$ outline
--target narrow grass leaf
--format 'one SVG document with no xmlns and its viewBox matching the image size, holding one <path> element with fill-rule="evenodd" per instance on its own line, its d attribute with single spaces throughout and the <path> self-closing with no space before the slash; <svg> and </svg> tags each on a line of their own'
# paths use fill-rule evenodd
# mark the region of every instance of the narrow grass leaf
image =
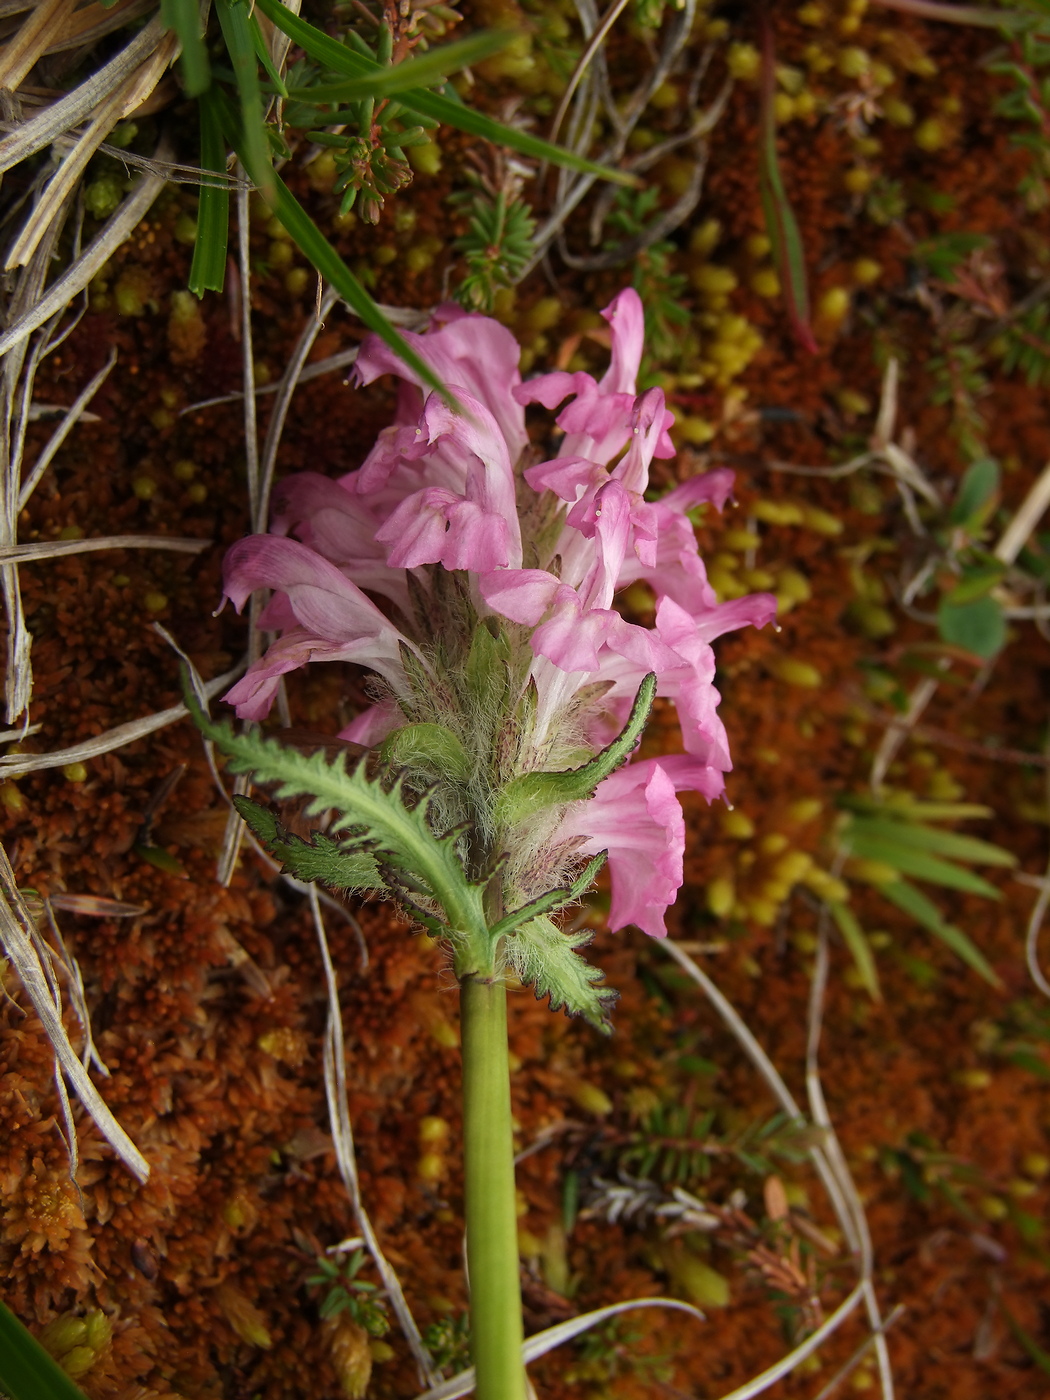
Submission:
<svg viewBox="0 0 1050 1400">
<path fill-rule="evenodd" d="M 934 828 L 918 823 L 906 823 L 869 818 L 856 818 L 850 830 L 877 838 L 883 838 L 906 843 L 915 848 L 968 862 L 1006 867 L 1017 866 L 1017 856 L 1003 848 L 975 837 Z"/>
<path fill-rule="evenodd" d="M 784 292 L 791 328 L 800 345 L 810 353 L 818 353 L 818 348 L 810 323 L 808 283 L 801 234 L 782 180 L 776 146 L 775 96 L 776 84 L 772 32 L 767 19 L 764 26 L 760 112 L 760 140 L 759 157 L 760 193 L 767 229 Z"/>
<path fill-rule="evenodd" d="M 852 956 L 863 985 L 874 1001 L 882 1001 L 882 995 L 871 947 L 865 934 L 855 916 L 846 904 L 835 900 L 828 905 L 834 919 Z"/>
<path fill-rule="evenodd" d="M 343 83 L 322 84 L 289 90 L 291 97 L 317 103 L 351 101 L 388 96 L 416 87 L 422 88 L 445 81 L 448 74 L 480 62 L 507 47 L 513 36 L 508 30 L 489 30 L 442 46 L 423 55 Z"/>
<path fill-rule="evenodd" d="M 240 0 L 217 0 L 216 8 L 226 45 L 233 67 L 239 97 L 242 127 L 242 149 L 239 153 L 243 164 L 267 201 L 272 203 L 275 178 L 263 114 L 262 95 L 259 81 L 257 56 L 247 4 Z"/>
<path fill-rule="evenodd" d="M 201 33 L 199 8 L 197 0 L 161 0 L 161 16 L 164 23 L 176 32 L 181 46 L 181 71 L 186 94 L 190 97 L 199 97 L 210 85 L 210 72 L 208 56 Z"/>
<path fill-rule="evenodd" d="M 942 941 L 963 961 L 992 985 L 1001 986 L 1000 981 L 984 956 L 968 936 L 957 928 L 946 922 L 933 902 L 907 881 L 902 880 L 881 885 L 878 892 L 925 927 Z"/>
<path fill-rule="evenodd" d="M 998 900 L 1002 898 L 1001 892 L 982 877 L 969 870 L 909 845 L 906 837 L 900 840 L 877 837 L 854 830 L 848 839 L 853 854 L 862 858 L 886 863 L 902 873 L 933 883 Z"/>
<path fill-rule="evenodd" d="M 225 183 L 212 185 L 203 183 L 200 190 L 196 236 L 188 286 L 197 297 L 202 297 L 205 291 L 222 291 L 226 267 L 229 217 L 229 190 Z M 201 169 L 226 177 L 226 152 L 217 94 L 210 89 L 201 94 L 198 103 L 201 149 Z"/>
<path fill-rule="evenodd" d="M 288 90 L 280 73 L 274 63 L 258 20 L 253 13 L 250 17 L 249 24 L 252 41 L 257 57 L 275 90 L 280 97 L 285 98 L 289 96 Z"/>
<path fill-rule="evenodd" d="M 53 1358 L 4 1304 L 0 1301 L 0 1388 L 13 1400 L 85 1400 L 85 1396 Z"/>
<path fill-rule="evenodd" d="M 407 110 L 530 156 L 616 183 L 634 187 L 639 183 L 634 175 L 597 164 L 525 132 L 496 121 L 466 105 L 439 94 L 415 88 L 400 94 L 399 101 Z M 293 13 L 277 0 L 257 0 L 258 9 L 315 60 L 328 69 L 358 78 L 387 71 L 382 65 L 352 51 Z"/>
</svg>

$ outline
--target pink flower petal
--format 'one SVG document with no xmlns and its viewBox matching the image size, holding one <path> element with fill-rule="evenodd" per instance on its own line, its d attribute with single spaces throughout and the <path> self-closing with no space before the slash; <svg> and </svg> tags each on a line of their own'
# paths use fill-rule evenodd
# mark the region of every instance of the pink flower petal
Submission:
<svg viewBox="0 0 1050 1400">
<path fill-rule="evenodd" d="M 513 621 L 529 626 L 537 625 L 553 602 L 562 585 L 557 577 L 543 570 L 519 569 L 498 569 L 481 576 L 478 582 L 481 596 L 493 611 Z"/>
<path fill-rule="evenodd" d="M 682 884 L 685 837 L 684 815 L 675 793 L 675 782 L 663 767 L 663 759 L 629 764 L 600 784 L 592 800 L 572 806 L 556 835 L 556 840 L 582 838 L 578 851 L 587 856 L 607 849 L 612 891 L 609 925 L 613 932 L 633 923 L 652 937 L 666 937 L 665 914 Z"/>
</svg>

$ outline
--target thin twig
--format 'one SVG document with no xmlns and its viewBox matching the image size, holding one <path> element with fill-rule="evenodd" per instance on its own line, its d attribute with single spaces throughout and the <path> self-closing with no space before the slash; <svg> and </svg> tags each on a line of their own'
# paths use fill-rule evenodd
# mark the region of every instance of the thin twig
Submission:
<svg viewBox="0 0 1050 1400">
<path fill-rule="evenodd" d="M 828 1112 L 819 1072 L 819 1048 L 829 963 L 828 940 L 828 912 L 824 906 L 818 921 L 818 945 L 810 993 L 806 1058 L 806 1080 L 808 1100 L 813 1121 L 825 1131 L 824 1150 L 838 1178 L 852 1214 L 859 1243 L 859 1265 L 866 1308 L 877 1354 L 883 1400 L 893 1400 L 894 1386 L 889 1355 L 884 1336 L 884 1323 L 873 1282 L 874 1256 L 866 1216 Z"/>
<path fill-rule="evenodd" d="M 17 778 L 25 774 L 87 761 L 123 747 L 184 718 L 189 713 L 182 703 L 167 709 L 115 727 L 93 738 L 72 746 L 45 754 L 10 754 L 0 757 L 0 780 Z M 244 671 L 246 662 L 242 661 L 234 667 L 206 684 L 205 691 L 210 698 L 229 687 Z"/>
<path fill-rule="evenodd" d="M 72 540 L 41 541 L 0 547 L 0 564 L 18 564 L 105 550 L 122 549 L 155 549 L 194 555 L 202 553 L 212 545 L 212 540 L 187 537 L 136 535 L 120 535 Z"/>
<path fill-rule="evenodd" d="M 23 510 L 50 463 L 98 390 L 105 381 L 117 360 L 117 350 L 114 345 L 104 365 L 85 387 L 75 401 L 68 409 L 21 486 L 18 505 L 19 511 Z"/>
<path fill-rule="evenodd" d="M 435 1367 L 406 1301 L 397 1275 L 383 1253 L 361 1195 L 349 1106 L 346 1072 L 346 1054 L 336 978 L 316 889 L 310 885 L 309 896 L 325 977 L 328 1000 L 328 1014 L 324 1045 L 324 1074 L 330 1124 L 338 1167 L 351 1201 L 356 1221 L 417 1364 L 421 1381 L 431 1387 L 440 1382 L 440 1374 Z"/>
<path fill-rule="evenodd" d="M 34 945 L 35 924 L 24 902 L 6 853 L 0 845 L 0 936 L 7 956 L 18 974 L 51 1044 L 58 1065 L 99 1130 L 131 1172 L 143 1183 L 149 1178 L 149 1164 L 113 1115 L 92 1082 L 70 1043 L 61 1019 L 61 1006 L 53 993 L 39 953 Z"/>
</svg>

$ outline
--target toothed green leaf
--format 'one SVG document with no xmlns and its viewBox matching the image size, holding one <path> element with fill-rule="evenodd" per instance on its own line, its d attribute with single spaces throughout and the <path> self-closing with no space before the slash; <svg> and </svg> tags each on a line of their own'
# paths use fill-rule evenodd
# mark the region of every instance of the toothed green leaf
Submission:
<svg viewBox="0 0 1050 1400">
<path fill-rule="evenodd" d="M 508 825 L 522 820 L 550 806 L 589 798 L 601 782 L 624 763 L 640 739 L 651 710 L 656 688 L 656 675 L 651 673 L 643 679 L 626 726 L 618 737 L 588 763 L 576 769 L 558 772 L 537 772 L 524 775 L 512 780 L 501 793 L 496 808 L 497 821 Z"/>
<path fill-rule="evenodd" d="M 493 937 L 511 933 L 523 924 L 543 915 L 557 912 L 573 903 L 590 888 L 605 862 L 608 853 L 602 852 L 591 860 L 578 878 L 569 887 L 548 892 L 508 915 L 494 926 L 491 931 Z"/>
<path fill-rule="evenodd" d="M 604 1033 L 610 1033 L 609 1015 L 618 994 L 612 989 L 599 986 L 605 974 L 578 955 L 577 950 L 591 941 L 593 935 L 586 931 L 573 933 L 562 932 L 547 916 L 541 916 L 524 925 L 503 944 L 516 975 L 524 984 L 533 987 L 537 1000 L 549 995 L 551 1010 L 564 1008 L 567 1014 L 581 1016 Z"/>
<path fill-rule="evenodd" d="M 309 841 L 288 832 L 268 809 L 240 795 L 232 798 L 234 806 L 257 838 L 274 857 L 281 862 L 286 872 L 305 882 L 318 881 L 335 890 L 381 890 L 387 888 L 378 871 L 375 859 L 370 853 L 345 849 L 340 843 L 317 831 Z"/>
<path fill-rule="evenodd" d="M 255 732 L 237 734 L 228 722 L 216 723 L 204 714 L 183 675 L 183 690 L 186 707 L 197 726 L 228 758 L 231 771 L 255 774 L 261 781 L 276 785 L 277 799 L 308 796 L 307 817 L 334 810 L 337 814 L 329 829 L 333 833 L 350 828 L 373 844 L 377 862 L 424 882 L 425 894 L 434 900 L 445 914 L 451 935 L 471 961 L 485 963 L 492 945 L 484 918 L 482 890 L 468 881 L 457 852 L 457 832 L 435 835 L 428 822 L 426 797 L 409 809 L 404 803 L 398 782 L 387 792 L 380 781 L 368 778 L 364 761 L 352 772 L 347 769 L 345 751 L 329 761 L 322 749 L 308 756 Z"/>
</svg>

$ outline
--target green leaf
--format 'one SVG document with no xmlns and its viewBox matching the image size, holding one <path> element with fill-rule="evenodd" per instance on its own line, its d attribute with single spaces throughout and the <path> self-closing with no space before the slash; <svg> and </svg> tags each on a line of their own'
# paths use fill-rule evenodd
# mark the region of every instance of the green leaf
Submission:
<svg viewBox="0 0 1050 1400">
<path fill-rule="evenodd" d="M 256 55 L 276 93 L 281 97 L 287 99 L 290 94 L 280 73 L 274 63 L 258 20 L 252 12 L 249 21 L 251 38 Z"/>
<path fill-rule="evenodd" d="M 873 837 L 902 842 L 919 849 L 972 863 L 1011 867 L 1018 863 L 1017 857 L 1011 852 L 1001 847 L 972 836 L 930 827 L 916 822 L 882 820 L 878 818 L 854 818 L 849 830 Z"/>
<path fill-rule="evenodd" d="M 475 64 L 507 47 L 515 35 L 508 31 L 487 30 L 439 47 L 391 67 L 378 68 L 376 72 L 343 82 L 292 88 L 289 93 L 292 98 L 316 104 L 324 104 L 384 97 L 416 87 L 423 88 L 444 81 L 449 73 Z"/>
<path fill-rule="evenodd" d="M 223 184 L 202 183 L 199 200 L 196 237 L 188 287 L 196 295 L 201 298 L 206 290 L 222 291 L 226 268 L 229 216 L 229 187 L 225 184 L 226 166 L 226 150 L 223 137 L 219 103 L 215 92 L 210 89 L 200 95 L 198 103 L 200 130 L 202 172 L 210 171 L 223 176 Z"/>
<path fill-rule="evenodd" d="M 347 771 L 345 750 L 329 762 L 322 749 L 308 756 L 254 732 L 237 734 L 228 722 L 216 723 L 205 715 L 183 675 L 184 702 L 196 726 L 228 757 L 231 771 L 255 774 L 261 781 L 276 784 L 278 800 L 301 796 L 310 797 L 304 814 L 308 818 L 333 809 L 338 814 L 330 826 L 332 833 L 349 828 L 373 843 L 377 857 L 408 878 L 425 883 L 423 893 L 443 911 L 457 956 L 457 975 L 492 975 L 494 942 L 489 936 L 482 905 L 482 890 L 468 881 L 457 851 L 457 832 L 437 836 L 428 823 L 426 797 L 410 809 L 403 803 L 399 783 L 387 792 L 379 779 L 368 779 L 364 759 L 354 771 Z"/>
<path fill-rule="evenodd" d="M 829 902 L 828 906 L 850 952 L 864 987 L 874 1001 L 882 1001 L 882 996 L 872 951 L 864 931 L 848 906 L 840 901 Z"/>
<path fill-rule="evenodd" d="M 234 806 L 255 836 L 274 857 L 281 862 L 285 871 L 303 882 L 317 881 L 335 890 L 381 890 L 387 888 L 378 871 L 374 856 L 367 852 L 349 850 L 320 832 L 313 833 L 311 840 L 307 841 L 287 831 L 270 810 L 243 796 L 235 795 L 232 799 Z"/>
<path fill-rule="evenodd" d="M 500 793 L 496 806 L 496 819 L 499 824 L 513 824 L 549 807 L 590 797 L 599 783 L 625 762 L 640 739 L 651 710 L 656 688 L 656 675 L 652 673 L 643 679 L 626 726 L 618 737 L 588 763 L 576 769 L 558 772 L 535 772 L 513 779 Z"/>
<path fill-rule="evenodd" d="M 0 1387 L 11 1400 L 86 1400 L 83 1393 L 53 1358 L 4 1304 L 0 1301 Z"/>
<path fill-rule="evenodd" d="M 467 782 L 475 768 L 461 742 L 451 730 L 439 724 L 429 722 L 406 725 L 392 732 L 381 747 L 381 760 L 396 769 L 419 769 L 459 782 Z"/>
<path fill-rule="evenodd" d="M 518 129 L 502 124 L 449 97 L 417 88 L 399 94 L 399 101 L 408 110 L 530 156 L 624 185 L 637 185 L 637 178 L 626 172 L 613 170 L 582 158 Z M 277 0 L 257 0 L 258 8 L 311 57 L 327 69 L 358 78 L 385 71 L 381 64 L 353 52 L 294 14 Z"/>
<path fill-rule="evenodd" d="M 957 606 L 943 599 L 938 609 L 937 618 L 940 635 L 945 642 L 971 652 L 985 660 L 992 658 L 1000 651 L 1006 640 L 1006 626 L 1001 607 L 992 597 L 985 596 Z"/>
<path fill-rule="evenodd" d="M 258 62 L 247 3 L 243 0 L 216 0 L 216 10 L 233 67 L 240 103 L 242 130 L 241 160 L 253 181 L 268 202 L 273 200 L 275 175 L 273 170 L 263 113 L 262 98 L 258 73 Z"/>
<path fill-rule="evenodd" d="M 1006 571 L 1006 566 L 998 561 L 965 569 L 959 583 L 943 596 L 942 602 L 949 606 L 958 607 L 985 596 L 1001 581 Z"/>
<path fill-rule="evenodd" d="M 980 876 L 971 871 L 919 849 L 908 841 L 908 831 L 901 831 L 899 838 L 870 834 L 857 822 L 847 836 L 852 854 L 862 858 L 882 862 L 891 866 L 905 874 L 934 883 L 997 900 L 1002 898 L 1001 892 Z"/>
<path fill-rule="evenodd" d="M 802 347 L 811 353 L 817 353 L 818 347 L 811 328 L 807 272 L 800 230 L 782 180 L 776 146 L 775 92 L 776 86 L 772 35 L 767 19 L 765 24 L 760 105 L 759 191 L 768 234 L 783 287 L 791 328 Z"/>
<path fill-rule="evenodd" d="M 187 97 L 199 97 L 210 85 L 209 60 L 201 33 L 200 14 L 198 0 L 161 0 L 160 12 L 163 22 L 177 33 L 182 50 L 180 63 L 183 82 Z"/>
<path fill-rule="evenodd" d="M 948 523 L 952 526 L 963 526 L 973 521 L 980 525 L 994 507 L 998 499 L 1000 484 L 1000 471 L 998 463 L 992 457 L 981 457 L 969 465 L 961 481 L 948 517 Z"/>
<path fill-rule="evenodd" d="M 946 922 L 934 903 L 906 880 L 880 885 L 879 893 L 938 937 L 959 957 L 988 982 L 997 987 L 1002 984 L 984 956 L 968 936 L 960 930 Z"/>
<path fill-rule="evenodd" d="M 545 914 L 556 912 L 577 901 L 592 885 L 606 860 L 608 853 L 602 852 L 592 859 L 578 878 L 569 887 L 550 891 L 509 914 L 490 929 L 493 938 L 512 933 L 523 924 Z"/>
<path fill-rule="evenodd" d="M 579 956 L 576 950 L 590 942 L 593 936 L 589 931 L 563 932 L 548 917 L 539 917 L 525 924 L 503 945 L 511 965 L 522 983 L 533 987 L 538 1000 L 549 995 L 551 1010 L 565 1009 L 569 1015 L 579 1015 L 606 1034 L 610 1033 L 610 1011 L 618 995 L 614 990 L 599 986 L 605 974 Z"/>
</svg>

